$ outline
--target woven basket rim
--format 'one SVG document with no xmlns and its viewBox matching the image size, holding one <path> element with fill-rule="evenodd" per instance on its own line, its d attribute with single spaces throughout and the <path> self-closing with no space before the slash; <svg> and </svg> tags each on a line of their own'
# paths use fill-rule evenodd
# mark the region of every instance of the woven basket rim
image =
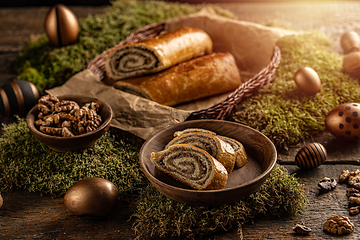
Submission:
<svg viewBox="0 0 360 240">
<path fill-rule="evenodd" d="M 227 96 L 227 98 L 219 102 L 208 108 L 193 112 L 186 120 L 195 119 L 222 119 L 222 120 L 230 118 L 234 112 L 236 107 L 241 101 L 254 95 L 264 86 L 268 85 L 274 80 L 276 71 L 279 66 L 281 59 L 281 52 L 278 46 L 274 45 L 273 53 L 269 64 L 265 67 L 249 80 L 242 84 L 235 90 Z M 165 32 L 165 22 L 160 22 L 147 25 L 139 30 L 133 32 L 127 37 L 116 45 L 114 47 L 123 45 L 129 43 L 133 43 L 145 39 L 155 37 Z M 108 54 L 113 48 L 109 48 L 97 56 L 87 65 L 87 69 L 99 75 L 101 81 L 106 77 L 105 61 Z"/>
</svg>

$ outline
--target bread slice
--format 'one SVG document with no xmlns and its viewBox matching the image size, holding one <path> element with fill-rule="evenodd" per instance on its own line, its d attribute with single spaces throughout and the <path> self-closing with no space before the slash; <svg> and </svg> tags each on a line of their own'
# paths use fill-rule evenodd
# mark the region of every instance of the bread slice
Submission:
<svg viewBox="0 0 360 240">
<path fill-rule="evenodd" d="M 210 155 L 210 154 L 203 150 L 188 144 L 175 144 L 160 152 L 152 152 L 150 158 L 156 167 L 156 168 L 165 173 L 195 189 L 202 190 L 212 190 L 225 188 L 228 178 L 228 174 L 223 165 Z"/>
</svg>

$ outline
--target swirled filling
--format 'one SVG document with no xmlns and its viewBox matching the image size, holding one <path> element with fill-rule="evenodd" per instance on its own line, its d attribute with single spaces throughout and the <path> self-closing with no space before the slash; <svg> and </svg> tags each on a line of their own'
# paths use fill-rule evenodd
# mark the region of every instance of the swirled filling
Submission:
<svg viewBox="0 0 360 240">
<path fill-rule="evenodd" d="M 211 178 L 213 170 L 213 165 L 211 156 L 201 151 L 202 150 L 197 151 L 193 149 L 189 149 L 185 148 L 179 148 L 175 150 L 169 151 L 164 151 L 160 158 L 157 159 L 157 164 L 162 168 L 172 175 L 179 179 L 182 179 L 186 182 L 190 182 L 194 185 L 200 187 L 206 184 Z"/>
<path fill-rule="evenodd" d="M 127 47 L 121 48 L 114 53 L 112 57 L 111 65 L 111 69 L 114 69 L 118 72 L 114 72 L 114 74 L 129 73 L 140 70 L 147 70 L 157 68 L 159 64 L 158 60 L 154 53 L 148 49 L 141 46 L 131 46 Z"/>
<path fill-rule="evenodd" d="M 198 134 L 185 134 L 178 137 L 169 142 L 168 146 L 175 144 L 188 144 L 199 148 L 207 152 L 212 156 L 217 159 L 221 153 L 219 144 L 216 141 L 214 137 L 206 135 L 207 134 L 202 134 L 196 135 Z"/>
</svg>

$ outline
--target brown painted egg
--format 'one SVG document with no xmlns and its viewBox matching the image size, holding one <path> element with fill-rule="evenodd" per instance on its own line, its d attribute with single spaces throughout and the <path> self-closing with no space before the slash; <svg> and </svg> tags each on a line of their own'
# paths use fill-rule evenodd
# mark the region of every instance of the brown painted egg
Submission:
<svg viewBox="0 0 360 240">
<path fill-rule="evenodd" d="M 310 143 L 303 147 L 299 150 L 295 157 L 295 162 L 297 166 L 303 169 L 312 169 L 317 167 L 323 164 L 325 161 L 327 157 L 327 152 L 323 145 L 319 143 Z"/>
<path fill-rule="evenodd" d="M 325 119 L 325 126 L 328 131 L 335 136 L 342 139 L 352 141 L 360 139 L 360 103 L 346 103 L 340 105 L 336 107 L 328 113 Z"/>
<path fill-rule="evenodd" d="M 342 48 L 343 48 L 344 53 L 346 54 L 353 51 L 359 51 L 360 43 L 360 39 L 359 35 L 356 32 L 352 31 L 348 31 L 350 32 L 345 32 L 341 37 L 340 43 Z"/>
<path fill-rule="evenodd" d="M 7 116 L 18 115 L 22 117 L 26 116 L 29 110 L 36 105 L 40 95 L 36 87 L 33 83 L 27 81 L 21 80 L 15 80 L 11 81 L 0 88 L 0 115 Z"/>
<path fill-rule="evenodd" d="M 299 69 L 298 69 L 294 76 L 294 80 L 298 88 L 303 92 L 309 95 L 314 95 L 320 92 L 321 86 L 321 81 L 317 73 L 312 68 L 308 67 L 303 67 Z"/>
<path fill-rule="evenodd" d="M 78 21 L 74 13 L 70 9 L 65 6 L 61 4 L 56 4 L 49 10 L 46 16 L 45 21 L 45 31 L 48 37 L 51 44 L 57 47 L 60 47 L 72 44 L 76 41 L 79 33 L 79 26 Z"/>
<path fill-rule="evenodd" d="M 118 202 L 119 193 L 117 188 L 111 181 L 101 178 L 92 177 L 83 179 L 77 182 L 69 188 L 65 194 L 64 199 L 64 203 L 66 207 L 72 214 L 82 216 L 80 215 L 101 216 L 105 216 L 109 214 L 114 211 Z"/>
</svg>

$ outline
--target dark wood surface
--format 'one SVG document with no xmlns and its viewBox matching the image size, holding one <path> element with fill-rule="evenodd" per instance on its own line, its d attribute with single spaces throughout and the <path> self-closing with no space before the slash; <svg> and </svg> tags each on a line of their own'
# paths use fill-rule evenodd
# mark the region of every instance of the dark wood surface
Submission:
<svg viewBox="0 0 360 240">
<path fill-rule="evenodd" d="M 297 152 L 305 143 L 300 144 L 286 151 L 279 151 L 277 161 L 287 168 L 291 174 L 296 174 L 298 181 L 304 185 L 309 201 L 302 215 L 281 217 L 260 216 L 251 223 L 244 225 L 242 235 L 243 239 L 333 239 L 334 235 L 326 233 L 322 227 L 327 218 L 336 215 L 349 217 L 355 226 L 354 232 L 348 235 L 343 236 L 342 239 L 360 239 L 360 221 L 359 216 L 349 216 L 346 194 L 347 185 L 339 184 L 332 192 L 320 194 L 317 184 L 323 177 L 337 178 L 343 169 L 354 170 L 360 167 L 360 142 L 349 143 L 338 140 L 328 133 L 324 133 L 306 142 L 321 142 L 328 151 L 328 160 L 318 168 L 311 170 L 300 170 L 294 163 L 294 158 Z M 79 217 L 72 215 L 66 210 L 62 198 L 55 198 L 25 191 L 20 190 L 9 193 L 3 193 L 4 203 L 0 210 L 0 239 L 135 239 L 131 218 L 132 212 L 127 203 L 120 203 L 114 213 L 105 218 L 98 219 Z M 341 52 L 338 40 L 343 32 L 350 30 L 360 31 L 359 2 L 330 2 L 310 3 L 306 2 L 293 3 L 231 3 L 218 5 L 233 11 L 239 19 L 266 24 L 276 23 L 299 29 L 318 29 L 325 32 L 329 37 L 334 51 Z M 35 39 L 38 35 L 43 33 L 43 20 L 49 7 L 27 7 L 25 8 L 0 8 L 0 85 L 14 78 L 16 74 L 12 68 L 18 53 L 30 39 Z M 92 7 L 73 6 L 72 9 L 78 17 L 84 17 L 90 14 L 95 14 L 103 11 L 104 6 Z M 239 239 L 236 228 L 232 230 L 207 237 L 204 239 L 218 240 Z M 304 224 L 312 229 L 309 236 L 295 236 L 291 228 L 298 224 Z M 8 122 L 12 120 L 0 118 L 1 122 Z"/>
</svg>

